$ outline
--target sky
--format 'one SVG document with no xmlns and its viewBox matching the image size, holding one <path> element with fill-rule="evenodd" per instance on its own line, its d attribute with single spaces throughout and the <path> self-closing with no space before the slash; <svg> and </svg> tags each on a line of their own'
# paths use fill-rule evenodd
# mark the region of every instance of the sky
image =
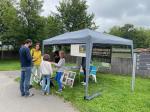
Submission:
<svg viewBox="0 0 150 112">
<path fill-rule="evenodd" d="M 99 27 L 97 30 L 100 31 L 107 31 L 112 27 L 115 25 L 119 25 L 121 26 L 127 23 L 132 24 L 136 25 L 134 26 L 139 26 L 147 28 L 150 28 L 150 0 L 87 0 L 87 4 L 89 5 L 88 12 L 89 13 L 94 13 L 95 15 L 95 16 L 94 20 Z M 57 6 L 59 5 L 59 1 L 62 1 L 60 0 L 44 0 L 43 10 L 42 14 L 43 16 L 47 16 L 52 12 L 57 12 L 56 7 Z"/>
</svg>

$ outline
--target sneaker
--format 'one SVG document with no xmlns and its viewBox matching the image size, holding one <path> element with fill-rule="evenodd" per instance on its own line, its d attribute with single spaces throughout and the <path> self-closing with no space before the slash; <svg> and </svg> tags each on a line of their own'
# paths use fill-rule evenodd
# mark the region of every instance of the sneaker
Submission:
<svg viewBox="0 0 150 112">
<path fill-rule="evenodd" d="M 60 92 L 62 92 L 62 89 L 57 90 Z"/>
<path fill-rule="evenodd" d="M 45 94 L 45 92 L 42 92 L 42 96 L 46 95 Z"/>
<path fill-rule="evenodd" d="M 26 96 L 24 95 L 26 94 L 21 94 L 22 97 Z"/>
<path fill-rule="evenodd" d="M 35 95 L 30 93 L 29 95 L 25 95 L 25 97 L 31 97 Z"/>
<path fill-rule="evenodd" d="M 58 93 L 58 94 L 62 92 L 62 89 L 59 90 L 55 92 Z"/>
<path fill-rule="evenodd" d="M 46 93 L 46 96 L 49 96 L 49 93 Z"/>
</svg>

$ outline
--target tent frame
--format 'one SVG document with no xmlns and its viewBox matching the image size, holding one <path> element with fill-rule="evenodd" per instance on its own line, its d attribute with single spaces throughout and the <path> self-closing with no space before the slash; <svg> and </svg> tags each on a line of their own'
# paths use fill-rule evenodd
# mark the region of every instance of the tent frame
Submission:
<svg viewBox="0 0 150 112">
<path fill-rule="evenodd" d="M 60 42 L 57 38 L 57 37 L 54 37 L 50 39 L 53 39 L 47 42 L 47 40 L 45 40 L 43 41 L 42 50 L 43 55 L 44 53 L 44 46 L 47 45 L 61 45 L 76 44 L 84 44 L 86 45 L 86 49 L 89 49 L 87 50 L 86 51 L 86 79 L 85 92 L 84 99 L 89 100 L 93 99 L 94 98 L 99 95 L 100 95 L 100 92 L 98 92 L 94 94 L 91 95 L 91 97 L 88 93 L 88 89 L 89 75 L 89 69 L 91 58 L 92 51 L 93 47 L 93 44 L 102 44 L 104 43 L 98 43 L 93 42 L 93 40 L 89 37 L 91 36 L 87 36 L 86 39 L 85 41 L 85 39 L 80 41 L 73 39 L 73 41 L 68 41 L 68 42 L 65 40 L 60 40 Z M 132 71 L 132 77 L 131 86 L 131 90 L 134 91 L 135 79 L 135 61 L 134 57 L 135 58 L 133 50 L 133 41 L 132 44 L 121 44 L 115 43 L 117 44 L 113 43 L 112 44 L 110 43 L 105 43 L 104 44 L 109 45 L 125 45 L 130 46 L 131 50 L 132 64 L 133 64 Z M 55 42 L 54 43 L 55 38 L 56 38 L 57 41 Z M 59 37 L 62 35 L 57 36 Z M 66 38 L 68 36 L 67 34 Z M 63 35 L 64 37 L 64 34 Z"/>
</svg>

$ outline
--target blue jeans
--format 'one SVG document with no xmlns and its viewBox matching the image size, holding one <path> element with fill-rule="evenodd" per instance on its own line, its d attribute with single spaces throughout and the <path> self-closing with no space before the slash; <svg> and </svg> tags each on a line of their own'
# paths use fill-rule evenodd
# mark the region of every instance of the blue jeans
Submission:
<svg viewBox="0 0 150 112">
<path fill-rule="evenodd" d="M 44 93 L 48 93 L 49 95 L 50 91 L 50 75 L 43 75 L 42 77 L 43 81 L 42 86 L 42 90 Z"/>
<path fill-rule="evenodd" d="M 62 86 L 61 77 L 63 74 L 63 72 L 57 72 L 56 75 L 55 80 L 57 81 L 59 88 L 60 92 L 62 90 Z"/>
<path fill-rule="evenodd" d="M 20 87 L 21 95 L 24 96 L 24 95 L 28 96 L 29 94 L 30 78 L 31 76 L 31 67 L 24 67 L 23 69 L 22 67 L 21 74 Z"/>
</svg>

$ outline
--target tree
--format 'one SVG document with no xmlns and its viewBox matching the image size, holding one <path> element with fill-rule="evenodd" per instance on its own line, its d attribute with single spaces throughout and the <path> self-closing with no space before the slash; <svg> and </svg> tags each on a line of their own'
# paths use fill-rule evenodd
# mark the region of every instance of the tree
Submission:
<svg viewBox="0 0 150 112">
<path fill-rule="evenodd" d="M 13 1 L 11 0 L 4 0 L 6 1 L 0 0 L 0 41 L 2 41 L 4 43 L 14 45 L 14 41 L 13 43 L 15 37 L 18 35 L 17 31 L 18 25 L 19 27 L 17 17 L 17 12 L 14 6 L 13 5 Z"/>
<path fill-rule="evenodd" d="M 42 40 L 42 39 L 44 36 L 44 30 L 45 22 L 45 18 L 40 16 L 40 14 L 42 10 L 42 5 L 43 1 L 41 0 L 20 0 L 20 3 L 18 9 L 18 15 L 21 27 L 20 31 L 22 34 L 20 38 L 18 39 L 23 40 L 25 40 L 23 39 L 29 38 L 33 40 L 34 41 Z"/>
<path fill-rule="evenodd" d="M 58 13 L 55 13 L 47 17 L 44 17 L 40 16 L 42 9 L 43 4 L 43 0 L 0 0 L 0 37 L 1 41 L 8 43 L 10 43 L 15 47 L 16 51 L 24 41 L 25 39 L 29 38 L 33 40 L 34 42 L 36 41 L 40 41 L 49 37 L 52 37 L 61 34 L 65 32 L 78 30 L 86 28 L 95 29 L 97 28 L 93 20 L 94 18 L 94 14 L 88 14 L 87 11 L 88 6 L 86 5 L 86 1 L 82 0 L 64 0 L 60 3 L 58 7 L 57 6 Z"/>
<path fill-rule="evenodd" d="M 59 19 L 52 15 L 48 16 L 45 20 L 46 22 L 45 29 L 45 33 L 47 38 L 50 37 L 54 37 L 55 36 L 63 33 L 63 27 L 61 21 Z"/>
<path fill-rule="evenodd" d="M 57 12 L 56 17 L 62 22 L 63 26 L 63 32 L 67 32 L 74 31 L 86 28 L 95 29 L 98 27 L 96 26 L 94 20 L 93 22 L 94 17 L 94 14 L 88 14 L 87 11 L 88 7 L 85 0 L 64 0 L 58 4 L 60 5 L 58 6 L 57 7 L 58 14 Z"/>
<path fill-rule="evenodd" d="M 110 34 L 122 37 L 124 38 L 133 40 L 134 44 L 134 46 L 135 48 L 140 47 L 144 47 L 142 48 L 149 47 L 150 45 L 150 43 L 148 33 L 150 31 L 143 28 L 136 28 L 134 25 L 130 24 L 125 24 L 125 25 L 121 27 L 119 26 L 115 26 L 111 28 L 109 34 Z"/>
</svg>

